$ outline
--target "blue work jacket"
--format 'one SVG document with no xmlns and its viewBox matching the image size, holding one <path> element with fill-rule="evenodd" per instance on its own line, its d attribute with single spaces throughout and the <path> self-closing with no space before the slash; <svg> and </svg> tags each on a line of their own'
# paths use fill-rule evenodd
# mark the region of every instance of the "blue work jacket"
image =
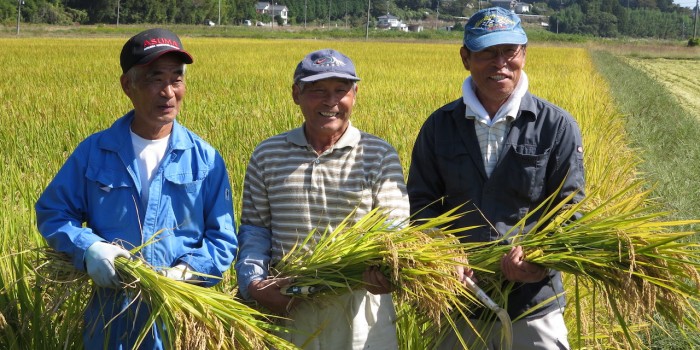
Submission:
<svg viewBox="0 0 700 350">
<path fill-rule="evenodd" d="M 195 271 L 219 278 L 230 267 L 237 253 L 237 238 L 235 230 L 231 188 L 223 159 L 215 149 L 199 137 L 175 121 L 165 155 L 151 182 L 148 203 L 141 203 L 141 183 L 130 135 L 130 127 L 135 113 L 131 111 L 119 119 L 109 128 L 90 136 L 79 144 L 40 197 L 35 206 L 39 230 L 52 248 L 70 255 L 75 269 L 85 271 L 84 258 L 86 249 L 96 241 L 116 242 L 129 250 L 149 242 L 137 254 L 156 269 L 171 267 L 185 262 Z M 98 295 L 86 311 L 86 330 L 96 324 L 95 331 L 86 337 L 86 348 L 103 342 L 104 331 L 99 327 L 128 305 L 129 298 L 120 291 L 97 288 Z M 145 322 L 149 313 L 141 312 L 125 312 L 113 322 L 109 340 L 105 343 L 111 349 L 130 348 L 140 329 L 131 316 Z M 154 329 L 153 339 L 146 339 L 141 349 L 161 348 L 158 332 Z M 221 279 L 215 278 L 203 278 L 203 286 L 213 286 Z"/>
</svg>

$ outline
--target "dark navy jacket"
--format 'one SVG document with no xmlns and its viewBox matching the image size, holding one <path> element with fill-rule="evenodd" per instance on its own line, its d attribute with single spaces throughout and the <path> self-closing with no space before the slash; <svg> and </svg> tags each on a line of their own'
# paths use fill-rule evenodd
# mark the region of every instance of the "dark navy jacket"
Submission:
<svg viewBox="0 0 700 350">
<path fill-rule="evenodd" d="M 576 122 L 566 111 L 527 92 L 522 98 L 518 117 L 512 123 L 497 164 L 490 177 L 486 175 L 484 164 L 474 126 L 474 120 L 465 118 L 466 106 L 461 98 L 438 109 L 426 121 L 421 129 L 414 146 L 407 184 L 413 218 L 428 218 L 437 216 L 459 205 L 463 205 L 464 216 L 454 222 L 454 227 L 482 226 L 465 231 L 461 240 L 467 242 L 489 242 L 499 239 L 517 223 L 563 185 L 557 196 L 558 201 L 577 191 L 573 201 L 579 201 L 584 195 L 583 149 L 580 131 Z M 565 304 L 560 272 L 552 271 L 549 277 L 538 283 L 518 284 L 509 297 L 508 310 L 512 319 L 558 293 L 562 295 L 529 316 L 539 316 Z M 524 232 L 528 232 L 542 213 L 536 213 L 527 220 Z"/>
</svg>

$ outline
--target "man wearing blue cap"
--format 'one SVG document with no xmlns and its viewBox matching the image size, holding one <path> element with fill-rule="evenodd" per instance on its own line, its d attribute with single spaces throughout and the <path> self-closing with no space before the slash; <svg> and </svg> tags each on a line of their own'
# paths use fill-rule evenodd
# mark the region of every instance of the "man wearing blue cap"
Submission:
<svg viewBox="0 0 700 350">
<path fill-rule="evenodd" d="M 234 260 L 237 248 L 231 190 L 227 171 L 223 159 L 213 147 L 176 121 L 186 92 L 185 67 L 194 61 L 176 35 L 168 30 L 156 28 L 143 31 L 129 39 L 122 47 L 120 62 L 123 74 L 120 79 L 122 90 L 131 101 L 133 109 L 115 121 L 111 127 L 90 136 L 80 143 L 36 202 L 37 225 L 51 247 L 70 256 L 76 269 L 87 272 L 96 287 L 85 312 L 84 349 L 157 349 L 170 348 L 163 341 L 163 329 L 152 323 L 149 305 L 138 298 L 133 288 L 119 278 L 113 261 L 118 258 L 128 258 L 133 254 L 167 277 L 208 287 L 215 285 Z M 144 339 L 138 339 L 142 331 L 146 332 Z"/>
<path fill-rule="evenodd" d="M 527 37 L 516 14 L 504 9 L 497 7 L 479 11 L 468 20 L 460 53 L 463 65 L 471 74 L 462 85 L 463 96 L 435 111 L 424 124 L 414 146 L 407 184 L 412 212 L 416 219 L 436 216 L 463 204 L 463 216 L 453 223 L 460 227 L 478 227 L 464 232 L 460 239 L 465 242 L 488 242 L 500 240 L 507 234 L 530 232 L 543 213 L 537 207 L 552 196 L 559 202 L 574 193 L 573 201 L 580 201 L 584 195 L 583 149 L 580 132 L 576 122 L 566 111 L 529 93 L 527 76 L 523 70 L 525 64 Z M 513 349 L 568 349 L 567 332 L 562 313 L 565 305 L 564 292 L 560 273 L 523 261 L 523 249 L 514 245 L 501 260 L 501 277 L 514 284 L 505 306 L 513 322 Z M 501 349 L 499 328 L 479 316 L 491 316 L 488 311 L 476 310 L 472 322 L 482 338 L 475 336 L 471 328 L 461 319 L 462 334 L 469 349 Z M 441 344 L 442 349 L 462 348 L 462 344 L 454 333 Z M 472 278 L 478 280 L 471 270 L 459 269 L 460 279 Z M 524 225 L 519 224 L 526 217 Z"/>
<path fill-rule="evenodd" d="M 396 316 L 392 301 L 390 282 L 375 268 L 366 269 L 363 278 L 367 288 L 323 299 L 303 301 L 287 294 L 283 287 L 289 282 L 269 276 L 269 267 L 277 262 L 312 231 L 320 233 L 337 228 L 342 221 L 349 217 L 351 224 L 378 206 L 390 211 L 391 220 L 402 222 L 408 218 L 409 207 L 401 165 L 396 150 L 382 139 L 359 130 L 350 124 L 350 117 L 355 103 L 359 80 L 353 62 L 340 52 L 327 49 L 311 52 L 298 64 L 293 76 L 292 97 L 304 116 L 304 122 L 300 127 L 269 138 L 258 145 L 251 156 L 246 173 L 243 192 L 243 208 L 239 232 L 240 252 L 236 267 L 240 293 L 245 298 L 255 300 L 270 310 L 288 318 L 284 325 L 292 332 L 281 335 L 304 349 L 397 349 Z"/>
</svg>

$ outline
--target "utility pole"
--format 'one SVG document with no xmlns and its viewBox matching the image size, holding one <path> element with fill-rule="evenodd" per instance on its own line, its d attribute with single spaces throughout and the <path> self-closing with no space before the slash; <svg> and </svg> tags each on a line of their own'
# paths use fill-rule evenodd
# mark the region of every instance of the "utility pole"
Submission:
<svg viewBox="0 0 700 350">
<path fill-rule="evenodd" d="M 304 3 L 304 28 L 306 28 L 307 24 L 307 1 L 309 0 L 305 0 Z"/>
<path fill-rule="evenodd" d="M 117 3 L 117 18 L 116 23 L 117 27 L 119 25 L 120 15 L 120 0 L 118 0 Z"/>
<path fill-rule="evenodd" d="M 23 2 L 23 0 L 18 0 L 17 20 L 16 34 L 19 35 L 20 31 L 21 10 L 21 6 Z"/>
<path fill-rule="evenodd" d="M 563 0 L 560 0 L 560 6 L 558 11 L 560 12 L 557 14 L 556 23 L 556 33 L 559 34 L 559 18 L 562 10 L 563 4 Z"/>
<path fill-rule="evenodd" d="M 368 0 L 367 15 L 366 32 L 366 40 L 368 40 L 369 28 L 370 18 L 370 14 L 371 0 Z"/>
<path fill-rule="evenodd" d="M 695 40 L 697 36 L 697 28 L 698 16 L 700 4 L 700 0 L 696 0 L 695 15 L 694 21 L 693 38 Z"/>
<path fill-rule="evenodd" d="M 328 26 L 330 30 L 331 27 L 331 0 L 329 0 L 328 17 Z"/>
<path fill-rule="evenodd" d="M 274 26 L 274 6 L 272 2 L 270 2 L 271 10 L 270 9 L 271 19 L 271 27 L 273 30 Z"/>
<path fill-rule="evenodd" d="M 439 18 L 439 14 L 440 0 L 437 0 L 436 13 L 436 17 L 435 28 L 436 32 L 438 29 Z"/>
<path fill-rule="evenodd" d="M 221 22 L 221 0 L 219 0 L 218 5 L 218 21 L 217 25 L 220 25 L 221 24 L 220 20 Z"/>
</svg>

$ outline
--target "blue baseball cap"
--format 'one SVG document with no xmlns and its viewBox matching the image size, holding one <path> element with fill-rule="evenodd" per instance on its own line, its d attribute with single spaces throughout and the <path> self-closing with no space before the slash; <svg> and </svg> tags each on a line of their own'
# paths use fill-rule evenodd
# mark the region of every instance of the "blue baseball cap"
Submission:
<svg viewBox="0 0 700 350">
<path fill-rule="evenodd" d="M 476 52 L 481 51 L 488 47 L 504 44 L 516 44 L 523 45 L 527 43 L 527 37 L 521 25 L 520 18 L 513 12 L 500 7 L 492 7 L 477 12 L 470 17 L 464 29 L 464 37 L 463 44 L 471 51 Z"/>
<path fill-rule="evenodd" d="M 345 55 L 335 50 L 329 49 L 324 49 L 309 53 L 297 66 L 294 73 L 294 83 L 303 82 L 312 82 L 325 79 L 332 78 L 346 79 L 352 81 L 358 81 L 361 79 L 357 76 L 353 62 Z"/>
</svg>

